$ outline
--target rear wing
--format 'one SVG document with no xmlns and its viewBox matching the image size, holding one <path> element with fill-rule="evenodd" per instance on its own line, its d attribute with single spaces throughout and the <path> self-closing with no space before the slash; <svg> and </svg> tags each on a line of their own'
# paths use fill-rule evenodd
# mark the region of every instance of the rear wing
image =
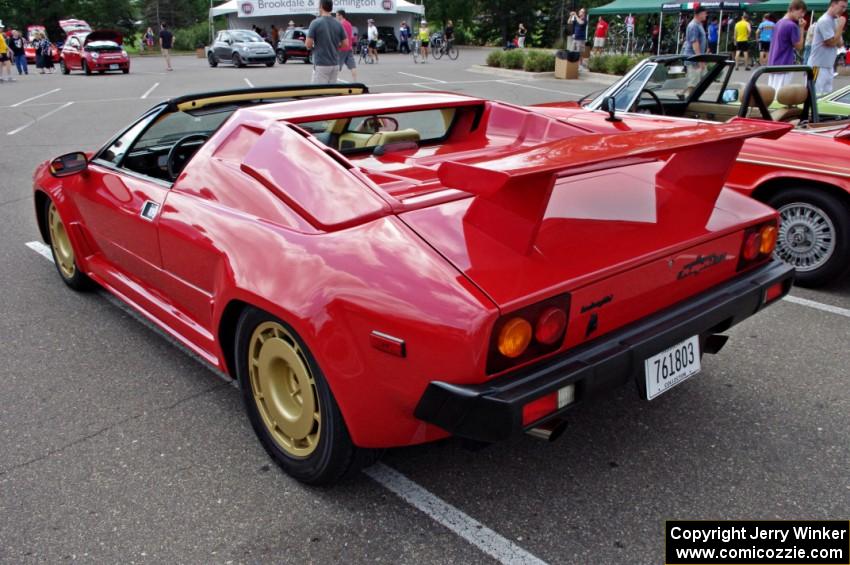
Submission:
<svg viewBox="0 0 850 565">
<path fill-rule="evenodd" d="M 465 221 L 519 252 L 527 254 L 531 251 L 547 208 L 552 191 L 558 179 L 594 171 L 660 160 L 667 161 L 656 175 L 656 187 L 662 192 L 690 194 L 689 205 L 697 204 L 710 214 L 744 141 L 754 137 L 777 139 L 792 129 L 792 125 L 741 118 L 736 118 L 725 124 L 700 124 L 662 130 L 582 135 L 530 147 L 503 157 L 467 162 L 448 161 L 439 165 L 438 174 L 443 185 L 469 192 L 477 196 L 464 217 Z"/>
</svg>

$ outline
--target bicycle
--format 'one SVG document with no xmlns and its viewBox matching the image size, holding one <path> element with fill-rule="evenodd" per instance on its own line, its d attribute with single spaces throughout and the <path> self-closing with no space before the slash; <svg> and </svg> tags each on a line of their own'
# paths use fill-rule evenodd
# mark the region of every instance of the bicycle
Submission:
<svg viewBox="0 0 850 565">
<path fill-rule="evenodd" d="M 420 51 L 421 45 L 421 40 L 417 38 L 410 40 L 411 48 L 411 54 L 413 59 L 414 65 L 420 62 L 421 55 Z"/>
<path fill-rule="evenodd" d="M 456 60 L 459 55 L 459 50 L 454 45 L 453 40 L 449 39 L 444 41 L 441 37 L 435 36 L 432 39 L 432 53 L 435 59 L 440 59 L 443 55 L 447 55 L 449 59 Z"/>
<path fill-rule="evenodd" d="M 443 49 L 443 43 L 442 34 L 438 32 L 431 35 L 429 43 L 430 43 L 431 54 L 434 59 L 437 60 L 441 58 L 443 54 L 442 47 Z"/>
<path fill-rule="evenodd" d="M 371 64 L 374 62 L 370 53 L 368 49 L 368 40 L 361 40 L 358 45 L 358 54 L 359 52 L 358 64 Z"/>
</svg>

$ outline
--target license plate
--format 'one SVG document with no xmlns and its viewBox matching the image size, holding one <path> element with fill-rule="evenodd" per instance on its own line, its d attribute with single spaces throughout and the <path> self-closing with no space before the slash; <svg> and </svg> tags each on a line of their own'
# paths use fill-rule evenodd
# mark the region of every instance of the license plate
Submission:
<svg viewBox="0 0 850 565">
<path fill-rule="evenodd" d="M 678 384 L 696 374 L 701 370 L 699 346 L 699 336 L 694 336 L 645 360 L 646 387 L 648 400 L 653 399 Z"/>
<path fill-rule="evenodd" d="M 109 66 L 110 70 L 117 70 L 119 67 L 119 65 L 117 64 L 110 64 Z"/>
</svg>

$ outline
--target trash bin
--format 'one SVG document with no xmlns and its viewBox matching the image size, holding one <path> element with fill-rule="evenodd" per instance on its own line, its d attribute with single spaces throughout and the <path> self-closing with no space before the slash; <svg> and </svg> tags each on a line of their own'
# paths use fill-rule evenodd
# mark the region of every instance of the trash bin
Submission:
<svg viewBox="0 0 850 565">
<path fill-rule="evenodd" d="M 580 52 L 576 51 L 570 51 L 560 50 L 556 52 L 555 67 L 555 78 L 566 79 L 577 79 L 579 74 Z"/>
</svg>

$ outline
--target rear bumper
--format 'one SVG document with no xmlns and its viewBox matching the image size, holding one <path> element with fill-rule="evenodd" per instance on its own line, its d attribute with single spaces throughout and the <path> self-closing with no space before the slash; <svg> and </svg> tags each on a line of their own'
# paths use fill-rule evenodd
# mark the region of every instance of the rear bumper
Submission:
<svg viewBox="0 0 850 565">
<path fill-rule="evenodd" d="M 438 426 L 457 436 L 485 442 L 499 441 L 565 412 L 581 401 L 610 391 L 631 381 L 635 382 L 642 398 L 646 398 L 644 372 L 644 360 L 694 335 L 700 335 L 704 353 L 708 337 L 726 330 L 759 311 L 765 304 L 765 290 L 777 283 L 783 283 L 783 296 L 790 289 L 794 275 L 793 268 L 776 260 L 662 311 L 599 338 L 587 344 L 541 362 L 500 376 L 486 383 L 475 385 L 458 385 L 437 381 L 429 383 L 414 412 L 417 418 Z M 536 422 L 524 426 L 522 420 L 523 405 L 574 383 L 576 401 Z"/>
</svg>

